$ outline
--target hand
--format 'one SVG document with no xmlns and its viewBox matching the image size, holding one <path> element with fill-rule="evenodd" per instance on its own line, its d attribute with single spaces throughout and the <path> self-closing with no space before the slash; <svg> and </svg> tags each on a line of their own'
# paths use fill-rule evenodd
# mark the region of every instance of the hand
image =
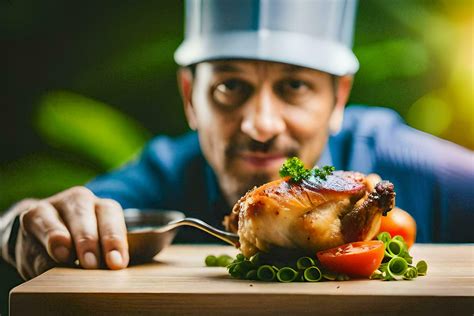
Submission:
<svg viewBox="0 0 474 316">
<path fill-rule="evenodd" d="M 75 187 L 43 200 L 29 200 L 25 203 L 19 203 L 23 208 L 20 217 L 20 224 L 15 251 L 17 270 L 23 278 L 28 279 L 40 274 L 52 267 L 62 264 L 72 264 L 77 257 L 80 266 L 86 269 L 94 269 L 104 265 L 111 269 L 121 269 L 127 267 L 129 260 L 129 256 L 125 222 L 122 208 L 116 201 L 108 199 L 99 199 L 91 191 L 84 187 Z"/>
</svg>

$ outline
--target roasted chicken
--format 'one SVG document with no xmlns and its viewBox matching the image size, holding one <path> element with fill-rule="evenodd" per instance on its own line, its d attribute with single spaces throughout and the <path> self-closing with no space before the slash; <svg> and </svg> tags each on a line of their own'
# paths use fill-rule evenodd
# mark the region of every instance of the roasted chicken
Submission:
<svg viewBox="0 0 474 316">
<path fill-rule="evenodd" d="M 256 187 L 243 196 L 235 205 L 230 215 L 225 217 L 224 224 L 227 230 L 239 233 L 240 247 L 243 254 L 248 257 L 260 251 L 269 252 L 273 249 L 287 249 L 313 255 L 318 251 L 338 246 L 348 242 L 369 240 L 373 238 L 380 226 L 381 216 L 391 210 L 394 205 L 395 194 L 393 184 L 374 175 L 366 176 L 356 172 L 337 171 L 323 180 L 313 176 L 296 183 L 287 177 Z"/>
</svg>

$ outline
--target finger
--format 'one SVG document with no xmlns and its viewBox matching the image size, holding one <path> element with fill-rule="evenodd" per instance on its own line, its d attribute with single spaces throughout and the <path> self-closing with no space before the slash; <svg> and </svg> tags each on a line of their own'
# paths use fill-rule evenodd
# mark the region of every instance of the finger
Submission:
<svg viewBox="0 0 474 316">
<path fill-rule="evenodd" d="M 96 201 L 96 215 L 98 222 L 99 233 L 102 249 L 107 266 L 111 269 L 121 269 L 126 267 L 129 261 L 128 244 L 126 232 L 126 227 L 122 208 L 116 201 L 108 199 L 101 199 Z"/>
<path fill-rule="evenodd" d="M 39 275 L 50 269 L 54 267 L 55 265 L 54 261 L 47 255 L 39 255 L 35 257 L 33 267 L 35 275 Z"/>
<path fill-rule="evenodd" d="M 21 277 L 25 280 L 31 279 L 35 276 L 33 266 L 31 263 L 35 255 L 31 255 L 34 252 L 38 253 L 42 246 L 23 229 L 20 229 L 18 233 L 17 239 L 17 243 L 15 248 L 16 258 L 16 267 Z"/>
<path fill-rule="evenodd" d="M 22 227 L 39 241 L 51 258 L 57 262 L 67 262 L 71 259 L 72 247 L 72 243 L 71 236 L 65 225 L 62 222 L 56 209 L 49 203 L 45 201 L 40 201 L 34 205 L 31 209 L 21 215 L 20 220 Z"/>
<path fill-rule="evenodd" d="M 16 264 L 17 270 L 22 278 L 25 280 L 31 279 L 56 265 L 55 262 L 50 258 L 46 251 L 36 238 L 27 233 L 25 230 L 19 230 L 16 248 Z"/>
<path fill-rule="evenodd" d="M 57 196 L 53 197 L 51 201 L 58 211 L 72 236 L 79 261 L 81 266 L 86 269 L 94 269 L 99 267 L 100 261 L 100 248 L 98 235 L 97 222 L 95 211 L 95 202 L 96 198 L 91 191 L 83 187 L 77 187 L 66 191 Z"/>
</svg>

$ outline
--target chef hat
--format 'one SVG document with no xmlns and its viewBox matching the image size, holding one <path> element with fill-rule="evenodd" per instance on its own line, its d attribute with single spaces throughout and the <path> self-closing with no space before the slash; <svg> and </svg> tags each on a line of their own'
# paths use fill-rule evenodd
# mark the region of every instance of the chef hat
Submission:
<svg viewBox="0 0 474 316">
<path fill-rule="evenodd" d="M 310 68 L 336 75 L 354 74 L 359 68 L 358 60 L 351 50 L 357 0 L 186 0 L 186 8 L 185 39 L 176 51 L 174 56 L 177 63 L 182 66 L 186 66 L 204 61 L 226 59 L 245 59 L 281 62 Z"/>
</svg>

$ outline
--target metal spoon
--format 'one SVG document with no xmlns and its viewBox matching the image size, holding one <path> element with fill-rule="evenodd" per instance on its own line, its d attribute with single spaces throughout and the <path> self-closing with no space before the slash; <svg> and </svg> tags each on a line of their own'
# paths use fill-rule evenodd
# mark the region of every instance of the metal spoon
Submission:
<svg viewBox="0 0 474 316">
<path fill-rule="evenodd" d="M 176 234 L 176 228 L 183 226 L 191 226 L 199 229 L 228 243 L 236 247 L 239 247 L 239 239 L 238 235 L 217 229 L 201 220 L 194 218 L 186 218 L 183 213 L 175 211 L 156 210 L 148 209 L 144 210 L 136 209 L 125 209 L 124 214 L 128 232 L 127 236 L 129 245 L 129 250 L 132 263 L 143 262 L 149 261 L 158 254 L 161 250 L 170 245 Z"/>
</svg>

